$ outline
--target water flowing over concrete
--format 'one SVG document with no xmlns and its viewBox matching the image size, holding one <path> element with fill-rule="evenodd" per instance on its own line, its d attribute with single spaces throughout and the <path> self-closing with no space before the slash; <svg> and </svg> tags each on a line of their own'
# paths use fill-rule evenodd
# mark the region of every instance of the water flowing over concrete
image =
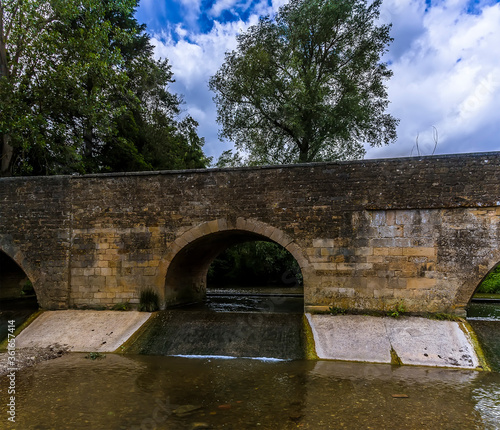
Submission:
<svg viewBox="0 0 500 430">
<path fill-rule="evenodd" d="M 188 310 L 176 309 L 160 312 L 154 316 L 145 328 L 143 333 L 127 348 L 127 352 L 154 355 L 212 356 L 249 357 L 284 359 L 304 359 L 303 315 L 294 313 L 224 312 L 208 312 L 204 310 Z"/>
</svg>

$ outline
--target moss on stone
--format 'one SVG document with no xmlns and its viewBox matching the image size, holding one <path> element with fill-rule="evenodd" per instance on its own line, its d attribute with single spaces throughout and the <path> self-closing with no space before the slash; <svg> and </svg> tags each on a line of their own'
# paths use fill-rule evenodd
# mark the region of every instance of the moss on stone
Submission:
<svg viewBox="0 0 500 430">
<path fill-rule="evenodd" d="M 314 337 L 312 330 L 306 315 L 303 315 L 303 329 L 305 341 L 304 343 L 305 349 L 305 356 L 307 360 L 318 360 L 319 358 L 316 352 Z"/>
<path fill-rule="evenodd" d="M 487 361 L 486 357 L 477 337 L 477 336 L 472 327 L 465 319 L 458 323 L 460 327 L 464 333 L 469 339 L 474 348 L 476 354 L 478 358 L 479 363 L 478 370 L 491 371 L 491 368 Z"/>
<path fill-rule="evenodd" d="M 390 350 L 391 356 L 391 364 L 400 366 L 404 364 L 403 363 L 401 359 L 398 355 L 397 353 L 391 345 L 391 352 Z"/>
</svg>

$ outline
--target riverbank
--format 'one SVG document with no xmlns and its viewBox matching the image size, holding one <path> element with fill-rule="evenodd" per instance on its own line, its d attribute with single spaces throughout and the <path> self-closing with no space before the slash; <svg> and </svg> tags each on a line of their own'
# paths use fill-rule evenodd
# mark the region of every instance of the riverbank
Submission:
<svg viewBox="0 0 500 430">
<path fill-rule="evenodd" d="M 37 364 L 44 361 L 51 360 L 61 357 L 69 352 L 67 347 L 57 344 L 56 344 L 45 347 L 40 347 L 20 348 L 15 350 L 15 362 L 16 366 L 14 370 L 19 371 Z M 12 371 L 12 367 L 8 362 L 9 352 L 0 352 L 0 376 L 4 375 Z"/>
</svg>

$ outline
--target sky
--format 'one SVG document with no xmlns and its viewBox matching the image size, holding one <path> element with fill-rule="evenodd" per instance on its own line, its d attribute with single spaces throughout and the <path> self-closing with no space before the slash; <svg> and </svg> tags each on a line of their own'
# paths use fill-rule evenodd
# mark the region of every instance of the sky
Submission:
<svg viewBox="0 0 500 430">
<path fill-rule="evenodd" d="M 383 60 L 390 65 L 394 76 L 387 82 L 389 105 L 387 112 L 400 119 L 397 141 L 391 145 L 375 148 L 368 146 L 365 158 L 379 158 L 473 152 L 500 151 L 500 0 L 384 0 L 381 9 L 381 23 L 392 23 L 391 35 L 394 40 Z M 208 88 L 208 81 L 224 62 L 225 53 L 236 48 L 236 35 L 257 23 L 260 16 L 274 14 L 289 0 L 142 0 L 135 16 L 139 22 L 146 24 L 157 58 L 169 58 L 175 80 L 170 89 L 184 97 L 183 109 L 199 123 L 198 134 L 205 138 L 204 152 L 216 160 L 223 151 L 233 147 L 232 142 L 220 141 L 218 137 L 219 125 L 216 121 L 216 107 L 212 99 L 214 95 Z"/>
</svg>

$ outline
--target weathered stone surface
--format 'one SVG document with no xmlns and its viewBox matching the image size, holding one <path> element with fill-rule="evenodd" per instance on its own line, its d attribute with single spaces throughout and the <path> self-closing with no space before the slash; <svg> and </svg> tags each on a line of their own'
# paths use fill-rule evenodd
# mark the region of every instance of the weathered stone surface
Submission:
<svg viewBox="0 0 500 430">
<path fill-rule="evenodd" d="M 64 345 L 70 352 L 112 352 L 118 349 L 135 332 L 145 323 L 151 314 L 151 313 L 130 311 L 126 312 L 110 311 L 98 311 L 65 310 L 61 311 L 48 311 L 41 314 L 25 329 L 16 337 L 16 346 L 20 348 L 38 347 L 42 348 L 55 344 Z"/>
<path fill-rule="evenodd" d="M 49 309 L 101 306 L 110 307 L 119 302 L 138 303 L 141 289 L 151 287 L 157 291 L 163 305 L 201 299 L 204 295 L 207 270 L 213 258 L 228 246 L 248 240 L 273 240 L 290 250 L 303 271 L 306 310 L 325 309 L 331 306 L 362 310 L 388 310 L 403 302 L 407 311 L 462 313 L 479 282 L 500 260 L 500 154 L 480 154 L 314 164 L 274 167 L 31 178 L 0 178 L 0 249 L 20 266 L 32 282 L 42 307 Z"/>
<path fill-rule="evenodd" d="M 468 368 L 474 369 L 480 365 L 473 346 L 469 338 L 462 330 L 458 322 L 429 320 L 424 318 L 408 317 L 400 318 L 378 317 L 355 315 L 342 315 L 338 316 L 306 314 L 314 336 L 316 351 L 319 358 L 326 359 L 380 363 L 390 363 L 396 361 L 401 364 L 443 367 Z"/>
<path fill-rule="evenodd" d="M 391 363 L 391 345 L 387 336 L 383 318 L 378 318 L 367 316 L 344 315 L 338 316 L 306 314 L 314 336 L 316 353 L 320 359 L 328 359 L 380 363 Z"/>
<path fill-rule="evenodd" d="M 461 329 L 458 322 L 446 321 L 436 321 L 423 318 L 404 318 L 400 319 L 384 318 L 388 337 L 390 342 L 403 364 L 448 367 L 475 368 L 479 366 L 478 358 L 468 337 Z"/>
</svg>

